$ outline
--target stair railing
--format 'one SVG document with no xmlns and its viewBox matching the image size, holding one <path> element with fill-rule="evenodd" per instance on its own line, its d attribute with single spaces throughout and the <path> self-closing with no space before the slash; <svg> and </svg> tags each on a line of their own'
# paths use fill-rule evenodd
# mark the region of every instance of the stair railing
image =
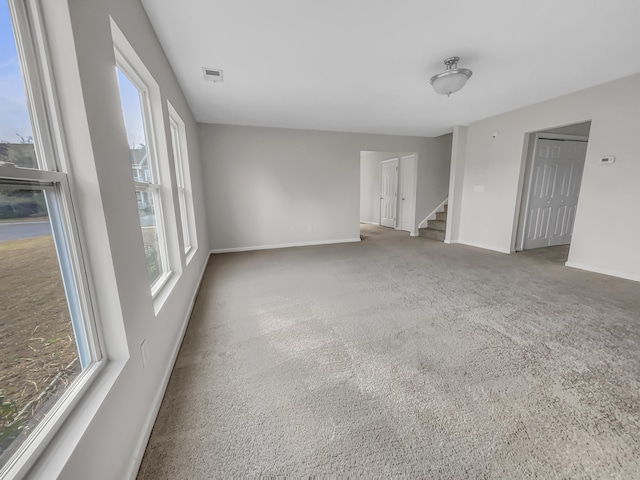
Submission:
<svg viewBox="0 0 640 480">
<path fill-rule="evenodd" d="M 418 229 L 426 227 L 427 224 L 429 220 L 435 220 L 436 216 L 436 213 L 440 211 L 444 206 L 444 205 L 448 203 L 448 195 L 433 211 L 418 224 Z"/>
</svg>

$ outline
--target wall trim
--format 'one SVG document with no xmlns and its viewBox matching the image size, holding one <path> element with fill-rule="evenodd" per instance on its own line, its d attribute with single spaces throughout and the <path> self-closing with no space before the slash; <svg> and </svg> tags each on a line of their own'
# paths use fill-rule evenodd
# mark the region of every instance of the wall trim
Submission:
<svg viewBox="0 0 640 480">
<path fill-rule="evenodd" d="M 362 220 L 360 220 L 359 223 L 365 224 L 369 224 L 379 226 L 381 225 L 377 222 L 374 222 Z"/>
<path fill-rule="evenodd" d="M 620 278 L 633 281 L 640 282 L 640 275 L 631 274 L 631 273 L 622 272 L 606 268 L 595 267 L 593 266 L 567 261 L 564 266 L 581 270 Z"/>
<path fill-rule="evenodd" d="M 125 479 L 132 480 L 136 479 L 147 446 L 169 382 L 187 328 L 195 305 L 196 299 L 201 287 L 210 256 L 207 254 L 200 273 L 198 283 L 190 300 L 189 307 L 179 334 L 176 339 L 171 355 L 171 360 L 160 383 L 160 387 L 157 392 L 151 403 L 149 413 L 144 421 L 140 436 L 134 448 L 129 466 L 126 470 Z"/>
<path fill-rule="evenodd" d="M 457 243 L 478 248 L 480 248 L 497 252 L 506 254 L 510 254 L 512 253 L 509 249 L 505 249 L 497 247 L 487 245 L 474 242 L 470 242 L 463 240 L 458 240 Z"/>
<path fill-rule="evenodd" d="M 238 247 L 218 249 L 213 249 L 209 252 L 212 254 L 240 252 L 260 250 L 306 246 L 321 245 L 342 243 L 359 242 L 361 241 L 360 237 L 355 238 L 328 240 L 319 241 L 301 242 L 280 244 L 262 245 L 256 246 Z"/>
</svg>

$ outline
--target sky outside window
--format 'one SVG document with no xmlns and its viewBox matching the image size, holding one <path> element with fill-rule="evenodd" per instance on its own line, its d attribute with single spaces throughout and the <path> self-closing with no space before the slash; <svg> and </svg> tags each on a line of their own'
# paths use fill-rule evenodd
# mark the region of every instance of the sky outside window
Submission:
<svg viewBox="0 0 640 480">
<path fill-rule="evenodd" d="M 0 0 L 0 142 L 9 143 L 21 143 L 30 137 L 34 137 L 27 107 L 26 96 L 15 43 L 15 39 L 7 0 Z"/>
<path fill-rule="evenodd" d="M 118 80 L 125 123 L 128 144 L 130 149 L 134 150 L 147 143 L 145 138 L 142 107 L 140 97 L 140 91 L 118 67 L 117 69 Z"/>
</svg>

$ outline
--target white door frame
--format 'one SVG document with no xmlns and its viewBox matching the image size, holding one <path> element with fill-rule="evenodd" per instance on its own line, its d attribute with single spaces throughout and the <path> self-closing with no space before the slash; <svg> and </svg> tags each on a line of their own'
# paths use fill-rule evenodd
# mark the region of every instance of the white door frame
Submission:
<svg viewBox="0 0 640 480">
<path fill-rule="evenodd" d="M 520 194 L 521 196 L 520 209 L 516 211 L 516 217 L 517 231 L 513 251 L 523 251 L 524 247 L 525 233 L 530 197 L 530 193 L 533 177 L 532 173 L 533 167 L 533 161 L 539 139 L 554 140 L 571 140 L 588 142 L 589 137 L 585 136 L 548 133 L 540 132 L 533 134 L 533 148 L 529 148 L 525 157 L 525 175 L 523 185 Z"/>
<path fill-rule="evenodd" d="M 407 168 L 405 164 L 405 160 L 413 159 L 412 175 L 410 179 L 412 183 L 413 193 L 413 197 L 410 206 L 409 204 L 410 210 L 411 230 L 407 230 L 411 236 L 417 236 L 416 227 L 417 187 L 417 170 L 418 162 L 417 153 L 411 153 L 400 158 L 399 166 L 399 175 L 398 179 L 399 185 L 400 200 L 398 208 L 398 220 L 396 228 L 397 229 L 401 230 L 405 219 L 403 217 L 403 208 L 405 200 L 405 186 L 402 180 L 404 177 L 404 169 Z"/>
</svg>

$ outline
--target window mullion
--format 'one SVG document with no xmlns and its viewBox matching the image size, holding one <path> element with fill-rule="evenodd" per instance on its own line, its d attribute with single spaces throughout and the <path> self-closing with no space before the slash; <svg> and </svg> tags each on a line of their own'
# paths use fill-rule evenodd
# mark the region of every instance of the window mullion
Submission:
<svg viewBox="0 0 640 480">
<path fill-rule="evenodd" d="M 160 184 L 144 182 L 140 182 L 134 181 L 136 190 L 141 190 L 158 191 L 162 188 Z"/>
<path fill-rule="evenodd" d="M 66 177 L 65 173 L 50 171 L 16 167 L 12 166 L 0 165 L 0 177 L 12 180 L 13 181 L 36 182 L 63 182 Z"/>
</svg>

